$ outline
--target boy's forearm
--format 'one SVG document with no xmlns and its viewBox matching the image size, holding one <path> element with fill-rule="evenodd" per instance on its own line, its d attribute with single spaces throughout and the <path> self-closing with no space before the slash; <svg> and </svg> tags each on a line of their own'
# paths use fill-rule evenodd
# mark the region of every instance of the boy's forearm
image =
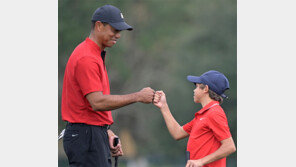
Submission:
<svg viewBox="0 0 296 167">
<path fill-rule="evenodd" d="M 163 104 L 165 105 L 160 109 L 165 121 L 167 127 L 170 133 L 175 140 L 177 140 L 181 139 L 181 135 L 182 136 L 180 131 L 182 128 L 179 124 L 174 118 L 171 113 L 169 108 L 167 104 Z"/>
<path fill-rule="evenodd" d="M 199 160 L 201 160 L 203 165 L 205 165 L 220 159 L 225 157 L 236 151 L 235 145 L 234 144 L 232 138 L 226 139 L 228 141 L 224 143 L 222 143 L 222 144 L 219 149 L 218 149 L 213 153 L 206 156 L 201 159 Z"/>
</svg>

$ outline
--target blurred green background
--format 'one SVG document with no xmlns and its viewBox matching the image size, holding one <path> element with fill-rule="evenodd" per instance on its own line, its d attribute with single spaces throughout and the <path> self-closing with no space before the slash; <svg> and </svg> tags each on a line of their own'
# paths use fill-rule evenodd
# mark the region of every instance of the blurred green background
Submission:
<svg viewBox="0 0 296 167">
<path fill-rule="evenodd" d="M 225 74 L 230 82 L 230 89 L 226 93 L 229 97 L 222 105 L 226 113 L 233 138 L 237 143 L 237 22 L 237 0 L 190 0 L 184 1 L 176 0 L 78 0 L 59 0 L 59 17 L 58 21 L 59 37 L 58 41 L 59 69 L 59 125 L 58 133 L 66 126 L 61 119 L 61 96 L 64 72 L 67 61 L 73 49 L 89 35 L 90 29 L 90 19 L 95 9 L 106 4 L 114 5 L 122 11 L 126 22 L 132 26 L 135 30 L 121 32 L 121 37 L 117 44 L 111 48 L 107 48 L 106 64 L 110 80 L 111 94 L 125 94 L 138 91 L 148 86 L 156 90 L 163 90 L 166 94 L 168 103 L 172 113 L 179 124 L 183 125 L 193 119 L 194 113 L 201 109 L 201 105 L 193 103 L 193 93 L 194 85 L 186 80 L 186 75 L 200 75 L 209 70 L 217 70 Z M 185 167 L 185 154 L 187 139 L 179 141 L 174 141 L 167 129 L 164 121 L 158 109 L 152 104 L 137 103 L 112 111 L 113 117 L 115 122 L 111 128 L 121 139 L 125 155 L 119 158 L 119 166 L 124 167 Z M 69 166 L 63 148 L 63 143 L 59 140 L 59 167 Z M 236 152 L 227 158 L 227 167 L 237 167 Z"/>
</svg>

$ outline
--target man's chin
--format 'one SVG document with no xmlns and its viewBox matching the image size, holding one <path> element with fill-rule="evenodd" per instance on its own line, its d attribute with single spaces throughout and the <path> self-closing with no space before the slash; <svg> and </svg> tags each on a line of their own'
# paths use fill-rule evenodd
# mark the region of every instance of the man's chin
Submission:
<svg viewBox="0 0 296 167">
<path fill-rule="evenodd" d="M 113 46 L 115 44 L 108 44 L 106 45 L 105 46 L 105 47 L 109 47 L 109 48 Z"/>
</svg>

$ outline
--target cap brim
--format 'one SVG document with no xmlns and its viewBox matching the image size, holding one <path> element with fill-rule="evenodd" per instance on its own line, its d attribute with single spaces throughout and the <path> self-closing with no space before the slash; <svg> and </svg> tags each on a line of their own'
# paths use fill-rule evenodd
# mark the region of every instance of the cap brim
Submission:
<svg viewBox="0 0 296 167">
<path fill-rule="evenodd" d="M 187 75 L 187 80 L 194 83 L 202 83 L 201 78 L 196 76 L 193 76 L 189 75 L 188 77 Z"/>
<path fill-rule="evenodd" d="M 111 26 L 117 30 L 123 31 L 121 30 L 129 30 L 130 31 L 134 29 L 131 27 L 131 26 L 124 22 L 118 22 L 116 23 L 109 23 Z"/>
</svg>

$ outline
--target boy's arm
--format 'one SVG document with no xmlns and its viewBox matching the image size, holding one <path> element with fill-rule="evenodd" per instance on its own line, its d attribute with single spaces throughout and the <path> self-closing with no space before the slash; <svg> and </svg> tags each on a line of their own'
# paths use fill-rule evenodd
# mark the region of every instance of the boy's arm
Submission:
<svg viewBox="0 0 296 167">
<path fill-rule="evenodd" d="M 215 152 L 204 157 L 200 159 L 196 160 L 188 160 L 186 167 L 192 166 L 192 165 L 197 167 L 201 167 L 202 166 L 210 163 L 225 157 L 236 151 L 236 148 L 234 143 L 232 137 L 225 139 L 221 141 L 221 145 Z"/>
<path fill-rule="evenodd" d="M 164 92 L 160 91 L 158 91 L 155 93 L 154 100 L 154 105 L 161 109 L 160 110 L 163 116 L 167 127 L 171 135 L 175 140 L 179 140 L 189 136 L 189 134 L 185 131 L 183 129 L 179 124 L 174 118 L 171 113 L 167 103 L 166 100 Z"/>
<path fill-rule="evenodd" d="M 165 121 L 167 127 L 170 133 L 175 140 L 179 140 L 189 136 L 189 134 L 185 131 L 183 129 L 179 124 L 174 118 L 171 113 L 167 104 L 166 104 L 160 109 Z"/>
</svg>

